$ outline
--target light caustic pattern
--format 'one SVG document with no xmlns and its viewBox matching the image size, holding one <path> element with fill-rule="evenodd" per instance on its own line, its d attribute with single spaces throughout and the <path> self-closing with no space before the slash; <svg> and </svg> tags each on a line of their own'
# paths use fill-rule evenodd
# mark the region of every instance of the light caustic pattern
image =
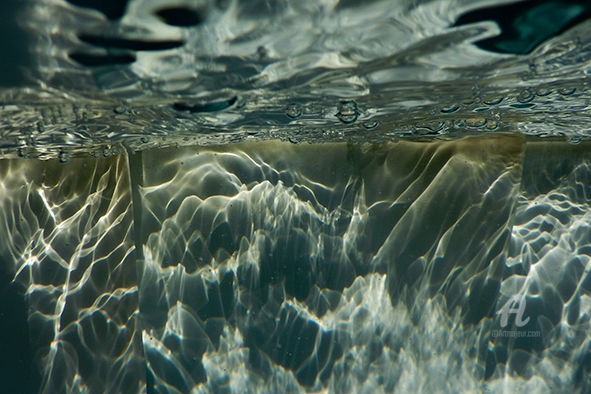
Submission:
<svg viewBox="0 0 591 394">
<path fill-rule="evenodd" d="M 28 320 L 31 343 L 41 370 L 43 392 L 69 392 L 76 391 L 99 392 L 138 391 L 145 381 L 141 342 L 138 329 L 137 287 L 132 226 L 131 200 L 125 159 L 121 157 L 102 160 L 75 160 L 66 166 L 56 161 L 3 160 L 0 164 L 1 227 L 0 256 L 3 265 L 14 273 L 14 280 L 24 286 L 29 312 Z"/>
<path fill-rule="evenodd" d="M 30 333 L 42 370 L 42 390 L 97 390 L 167 392 L 210 391 L 399 391 L 516 390 L 589 389 L 591 291 L 587 144 L 526 144 L 521 137 L 499 136 L 450 142 L 365 144 L 332 143 L 309 145 L 268 142 L 144 151 L 102 160 L 75 159 L 67 164 L 12 159 L 2 162 L 2 237 L 0 254 L 26 289 Z M 523 306 L 521 314 L 516 306 L 503 316 L 503 308 L 514 295 Z"/>
</svg>

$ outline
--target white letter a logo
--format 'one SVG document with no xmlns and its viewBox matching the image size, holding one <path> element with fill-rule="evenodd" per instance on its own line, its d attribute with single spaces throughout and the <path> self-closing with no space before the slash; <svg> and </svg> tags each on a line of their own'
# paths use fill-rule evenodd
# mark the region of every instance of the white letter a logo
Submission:
<svg viewBox="0 0 591 394">
<path fill-rule="evenodd" d="M 516 314 L 515 322 L 516 327 L 522 327 L 528 323 L 530 319 L 528 316 L 524 321 L 523 318 L 523 314 L 525 310 L 526 303 L 525 296 L 514 295 L 506 303 L 501 310 L 496 313 L 501 315 L 501 321 L 500 323 L 503 328 L 507 326 L 509 314 Z"/>
</svg>

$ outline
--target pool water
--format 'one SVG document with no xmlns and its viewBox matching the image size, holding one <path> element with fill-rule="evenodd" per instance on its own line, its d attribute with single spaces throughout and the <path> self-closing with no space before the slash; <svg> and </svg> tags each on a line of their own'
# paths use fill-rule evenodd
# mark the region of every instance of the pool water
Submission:
<svg viewBox="0 0 591 394">
<path fill-rule="evenodd" d="M 0 48 L 8 56 L 0 71 L 0 301 L 0 392 L 527 392 L 589 392 L 591 388 L 591 170 L 589 135 L 590 6 L 585 1 L 309 1 L 130 1 L 34 0 L 2 3 L 0 13 L 9 16 L 0 30 L 7 38 Z"/>
</svg>

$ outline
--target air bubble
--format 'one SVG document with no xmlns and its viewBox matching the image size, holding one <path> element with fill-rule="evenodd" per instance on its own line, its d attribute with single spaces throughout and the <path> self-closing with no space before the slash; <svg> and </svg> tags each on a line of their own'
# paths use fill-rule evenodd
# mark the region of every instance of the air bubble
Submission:
<svg viewBox="0 0 591 394">
<path fill-rule="evenodd" d="M 369 130 L 369 129 L 373 129 L 377 127 L 379 124 L 380 123 L 376 120 L 370 120 L 363 122 L 363 127 Z"/>
<path fill-rule="evenodd" d="M 127 108 L 125 106 L 121 105 L 114 107 L 113 110 L 116 114 L 122 114 L 126 112 L 127 110 Z"/>
<path fill-rule="evenodd" d="M 494 98 L 488 98 L 483 100 L 483 103 L 487 105 L 492 106 L 500 104 L 503 101 L 504 97 L 496 97 Z"/>
<path fill-rule="evenodd" d="M 302 114 L 302 110 L 300 105 L 298 104 L 293 103 L 286 106 L 285 111 L 286 116 L 290 118 L 295 119 L 299 118 Z"/>
<path fill-rule="evenodd" d="M 568 143 L 575 145 L 581 143 L 582 139 L 580 136 L 574 135 L 576 136 L 570 136 L 568 139 Z"/>
<path fill-rule="evenodd" d="M 441 110 L 442 113 L 452 113 L 456 111 L 460 108 L 459 105 L 454 104 L 454 105 L 449 106 L 447 107 L 443 107 Z"/>
<path fill-rule="evenodd" d="M 542 87 L 541 87 L 537 89 L 536 94 L 539 96 L 546 96 L 552 93 L 552 90 L 548 88 Z"/>
<path fill-rule="evenodd" d="M 70 158 L 70 156 L 68 152 L 63 152 L 63 151 L 59 153 L 58 158 L 61 163 L 65 163 L 69 162 Z"/>
<path fill-rule="evenodd" d="M 340 138 L 344 136 L 344 132 L 341 130 L 334 130 L 330 129 L 332 130 L 324 130 L 322 131 L 322 135 L 327 138 Z"/>
<path fill-rule="evenodd" d="M 576 90 L 576 88 L 574 87 L 570 88 L 562 88 L 558 89 L 558 93 L 564 96 L 572 95 Z"/>
<path fill-rule="evenodd" d="M 414 130 L 415 134 L 422 135 L 433 134 L 437 134 L 444 130 L 446 123 L 445 121 L 442 121 L 438 123 L 426 124 L 416 125 L 414 126 Z"/>
<path fill-rule="evenodd" d="M 485 118 L 469 118 L 465 120 L 465 123 L 468 127 L 479 128 L 483 126 L 487 123 L 487 119 Z"/>
<path fill-rule="evenodd" d="M 527 89 L 522 91 L 521 91 L 517 97 L 517 100 L 521 103 L 527 103 L 533 100 L 534 96 L 533 91 L 532 93 L 531 89 Z"/>
<path fill-rule="evenodd" d="M 340 101 L 338 108 L 338 111 L 336 115 L 340 121 L 346 124 L 350 124 L 356 121 L 359 114 L 356 102 L 352 100 Z"/>
<path fill-rule="evenodd" d="M 106 157 L 110 157 L 112 155 L 111 148 L 109 146 L 105 146 L 103 150 L 103 156 Z"/>
<path fill-rule="evenodd" d="M 27 158 L 27 154 L 25 149 L 23 148 L 18 148 L 17 151 L 17 155 L 22 158 Z"/>
<path fill-rule="evenodd" d="M 523 103 L 521 104 L 511 104 L 510 106 L 514 108 L 521 109 L 523 109 L 535 107 L 535 104 L 533 103 Z"/>
<path fill-rule="evenodd" d="M 499 124 L 497 120 L 493 119 L 487 119 L 486 122 L 485 127 L 489 130 L 494 130 L 499 127 L 498 126 Z"/>
<path fill-rule="evenodd" d="M 492 117 L 492 120 L 499 121 L 501 120 L 501 113 L 496 111 L 491 111 L 489 115 Z"/>
</svg>

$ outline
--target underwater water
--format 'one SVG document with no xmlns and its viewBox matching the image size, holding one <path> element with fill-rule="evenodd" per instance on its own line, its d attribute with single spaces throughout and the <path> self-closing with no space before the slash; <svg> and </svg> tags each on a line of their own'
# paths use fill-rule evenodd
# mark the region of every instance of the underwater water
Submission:
<svg viewBox="0 0 591 394">
<path fill-rule="evenodd" d="M 392 1 L 153 0 L 7 0 L 1 6 L 0 125 L 0 392 L 123 392 L 128 393 L 241 392 L 591 392 L 591 83 L 591 6 L 585 1 Z"/>
</svg>

